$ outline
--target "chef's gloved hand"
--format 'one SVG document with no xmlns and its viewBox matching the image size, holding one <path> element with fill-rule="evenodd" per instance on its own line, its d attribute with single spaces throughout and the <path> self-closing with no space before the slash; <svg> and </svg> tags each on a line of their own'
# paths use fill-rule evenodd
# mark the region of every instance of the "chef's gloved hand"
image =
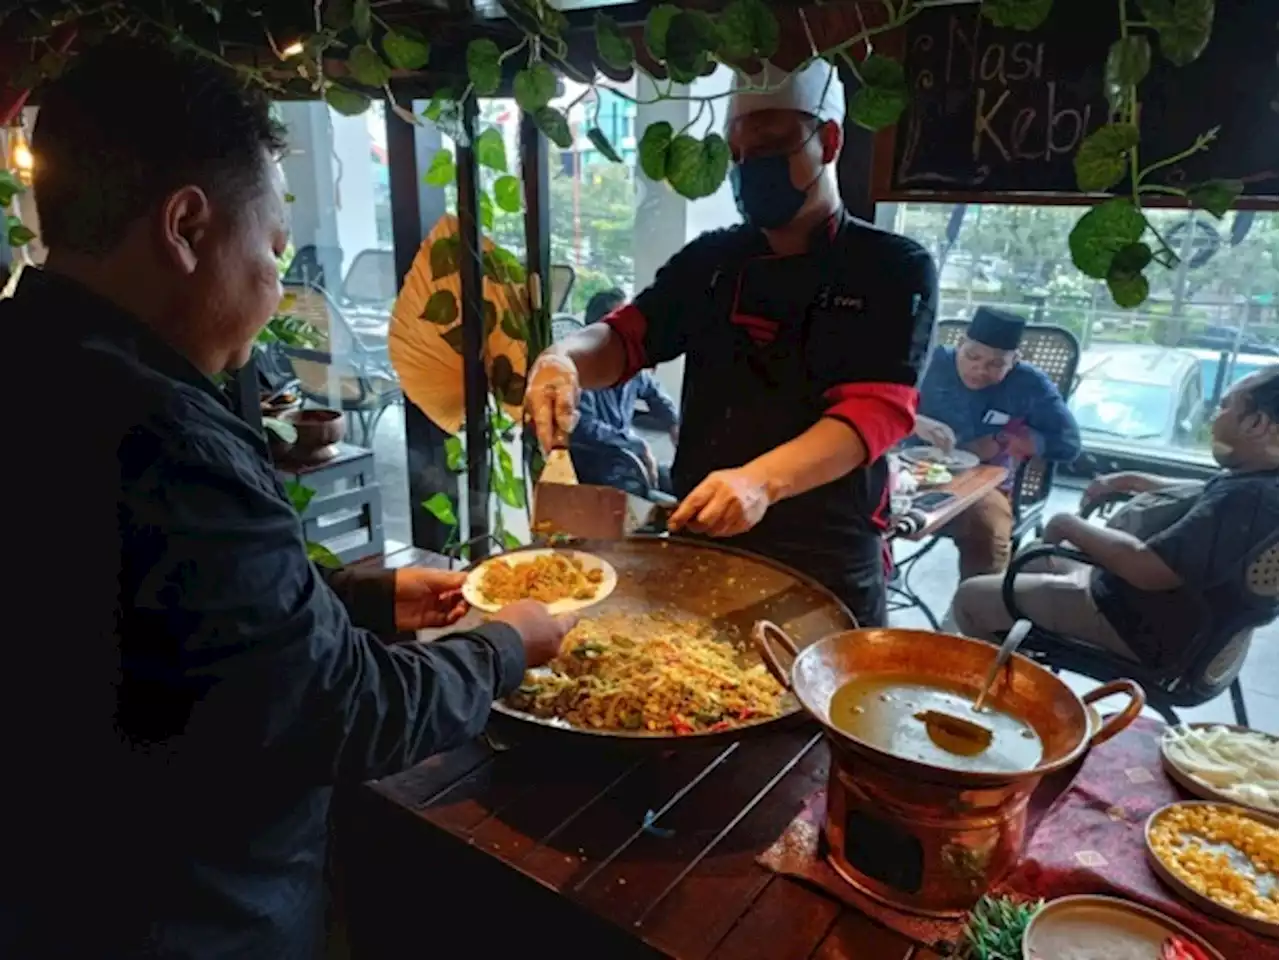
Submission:
<svg viewBox="0 0 1280 960">
<path fill-rule="evenodd" d="M 680 503 L 669 519 L 668 526 L 672 532 L 686 527 L 693 532 L 718 537 L 734 536 L 752 529 L 764 516 L 771 502 L 765 480 L 755 477 L 746 467 L 712 472 Z"/>
<path fill-rule="evenodd" d="M 543 451 L 567 447 L 570 436 L 578 421 L 578 410 L 581 391 L 577 369 L 572 360 L 559 354 L 544 351 L 535 362 L 529 373 L 525 395 L 525 420 L 533 422 L 537 437 Z"/>
</svg>

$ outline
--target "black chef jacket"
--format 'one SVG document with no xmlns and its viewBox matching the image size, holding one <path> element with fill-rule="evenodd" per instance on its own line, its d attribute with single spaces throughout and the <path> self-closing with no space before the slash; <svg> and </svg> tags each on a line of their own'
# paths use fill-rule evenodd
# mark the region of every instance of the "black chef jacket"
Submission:
<svg viewBox="0 0 1280 960">
<path fill-rule="evenodd" d="M 818 579 L 839 596 L 864 626 L 885 622 L 883 533 L 888 502 L 887 466 L 882 454 L 913 430 L 919 377 L 925 361 L 935 316 L 937 279 L 931 256 L 915 241 L 877 229 L 842 212 L 817 229 L 806 254 L 787 257 L 773 255 L 762 232 L 744 225 L 703 235 L 675 255 L 636 300 L 606 318 L 625 344 L 628 361 L 624 378 L 644 367 L 685 355 L 681 436 L 673 468 L 674 491 L 682 498 L 713 470 L 739 467 L 803 433 L 824 416 L 840 418 L 860 434 L 868 451 L 868 464 L 836 481 L 773 505 L 756 528 L 727 542 L 774 558 Z"/>
<path fill-rule="evenodd" d="M 215 386 L 136 321 L 67 280 L 27 268 L 14 299 L 0 303 L 11 416 L 4 502 L 8 508 L 5 642 L 0 687 L 3 782 L 0 822 L 0 957 L 93 959 L 146 957 L 287 960 L 316 957 L 322 928 L 326 820 L 333 785 L 389 775 L 480 733 L 493 700 L 519 684 L 525 664 L 520 637 L 506 625 L 494 624 L 429 645 L 388 646 L 352 623 L 343 604 L 307 558 L 300 524 L 271 468 L 263 440 L 228 410 Z M 375 620 L 391 626 L 394 599 L 385 579 L 368 591 Z"/>
</svg>

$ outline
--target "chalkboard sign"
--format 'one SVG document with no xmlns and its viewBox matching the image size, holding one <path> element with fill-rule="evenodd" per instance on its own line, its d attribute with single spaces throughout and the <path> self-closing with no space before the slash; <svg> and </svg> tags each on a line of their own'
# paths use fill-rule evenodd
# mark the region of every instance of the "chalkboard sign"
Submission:
<svg viewBox="0 0 1280 960">
<path fill-rule="evenodd" d="M 1056 0 L 1050 18 L 1038 29 L 1028 32 L 997 28 L 979 16 L 976 6 L 939 6 L 916 17 L 907 28 L 903 53 L 913 101 L 895 131 L 888 195 L 935 194 L 1076 193 L 1072 159 L 1083 137 L 1109 119 L 1103 87 L 1103 63 L 1118 32 L 1116 0 Z M 1181 186 L 1215 177 L 1244 179 L 1246 198 L 1274 198 L 1278 196 L 1277 9 L 1274 0 L 1218 0 L 1211 41 L 1198 60 L 1179 68 L 1162 59 L 1154 32 L 1152 69 L 1140 88 L 1143 165 L 1179 153 L 1210 128 L 1221 127 L 1210 149 L 1152 175 L 1152 182 Z"/>
</svg>

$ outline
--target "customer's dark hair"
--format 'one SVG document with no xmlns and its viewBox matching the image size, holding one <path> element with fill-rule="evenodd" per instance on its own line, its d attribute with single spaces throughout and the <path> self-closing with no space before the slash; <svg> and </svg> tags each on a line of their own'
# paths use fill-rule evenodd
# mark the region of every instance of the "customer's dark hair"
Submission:
<svg viewBox="0 0 1280 960">
<path fill-rule="evenodd" d="M 1273 365 L 1260 371 L 1255 381 L 1243 394 L 1244 401 L 1248 408 L 1247 414 L 1260 413 L 1272 423 L 1280 423 L 1280 365 Z"/>
<path fill-rule="evenodd" d="M 284 128 L 271 117 L 269 102 L 259 89 L 247 85 L 230 70 L 193 55 L 149 42 L 109 40 L 76 56 L 67 72 L 43 91 L 32 141 L 35 198 L 44 245 L 99 255 L 121 240 L 128 226 L 177 188 L 189 184 L 200 186 L 213 198 L 234 204 L 265 184 L 264 151 L 274 155 L 284 150 Z"/>
<path fill-rule="evenodd" d="M 585 307 L 584 316 L 585 323 L 589 325 L 599 321 L 626 301 L 626 294 L 620 288 L 612 288 L 607 290 L 601 291 L 592 296 Z"/>
</svg>

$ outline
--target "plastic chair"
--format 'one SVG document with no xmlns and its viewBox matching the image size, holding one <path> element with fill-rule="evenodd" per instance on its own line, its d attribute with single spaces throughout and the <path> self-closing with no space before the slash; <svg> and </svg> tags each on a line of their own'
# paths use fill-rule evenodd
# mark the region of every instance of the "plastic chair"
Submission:
<svg viewBox="0 0 1280 960">
<path fill-rule="evenodd" d="M 320 334 L 323 346 L 313 349 L 274 344 L 277 355 L 285 359 L 299 381 L 304 399 L 321 406 L 332 406 L 331 371 L 337 375 L 338 403 L 343 412 L 353 413 L 360 429 L 356 444 L 371 447 L 380 419 L 387 409 L 401 400 L 402 396 L 397 376 L 389 363 L 373 354 L 354 333 L 338 305 L 324 290 L 311 286 L 286 285 L 285 289 L 295 297 L 288 312 L 310 323 Z M 335 355 L 342 359 L 336 364 Z"/>
<path fill-rule="evenodd" d="M 1019 348 L 1019 358 L 1044 373 L 1067 400 L 1074 389 L 1080 354 L 1079 342 L 1070 331 L 1054 325 L 1033 324 L 1026 326 Z M 1011 497 L 1014 520 L 1011 541 L 1015 549 L 1028 532 L 1034 530 L 1036 537 L 1043 533 L 1043 514 L 1056 472 L 1056 465 L 1034 458 L 1020 463 L 1015 474 Z M 968 320 L 945 320 L 936 324 L 935 339 L 937 344 L 954 347 L 960 340 L 968 326 Z"/>
<path fill-rule="evenodd" d="M 1229 689 L 1237 724 L 1248 726 L 1248 716 L 1239 676 L 1255 629 L 1275 619 L 1275 611 L 1241 613 L 1215 624 L 1207 609 L 1200 609 L 1200 628 L 1178 661 L 1162 668 L 1151 668 L 1066 636 L 1035 626 L 1019 651 L 1044 663 L 1055 671 L 1065 670 L 1105 682 L 1123 675 L 1141 683 L 1147 694 L 1147 703 L 1170 724 L 1180 723 L 1176 709 L 1199 706 Z M 1027 617 L 1018 607 L 1014 588 L 1015 578 L 1028 564 L 1040 558 L 1056 556 L 1093 566 L 1091 558 L 1075 549 L 1055 545 L 1039 545 L 1022 552 L 1009 564 L 1002 587 L 1003 603 L 1014 621 Z M 1274 541 L 1253 559 L 1246 573 L 1249 590 L 1259 596 L 1277 596 L 1279 549 Z M 1122 495 L 1108 499 L 1110 505 L 1129 497 Z M 1094 510 L 1091 504 L 1080 513 L 1087 518 Z"/>
<path fill-rule="evenodd" d="M 345 306 L 386 309 L 389 313 L 398 293 L 395 273 L 394 252 L 388 249 L 364 249 L 356 255 L 343 280 L 339 300 Z"/>
<path fill-rule="evenodd" d="M 550 268 L 550 285 L 548 307 L 550 313 L 554 314 L 563 313 L 567 304 L 575 282 L 576 276 L 573 266 L 566 264 L 553 264 Z"/>
</svg>

